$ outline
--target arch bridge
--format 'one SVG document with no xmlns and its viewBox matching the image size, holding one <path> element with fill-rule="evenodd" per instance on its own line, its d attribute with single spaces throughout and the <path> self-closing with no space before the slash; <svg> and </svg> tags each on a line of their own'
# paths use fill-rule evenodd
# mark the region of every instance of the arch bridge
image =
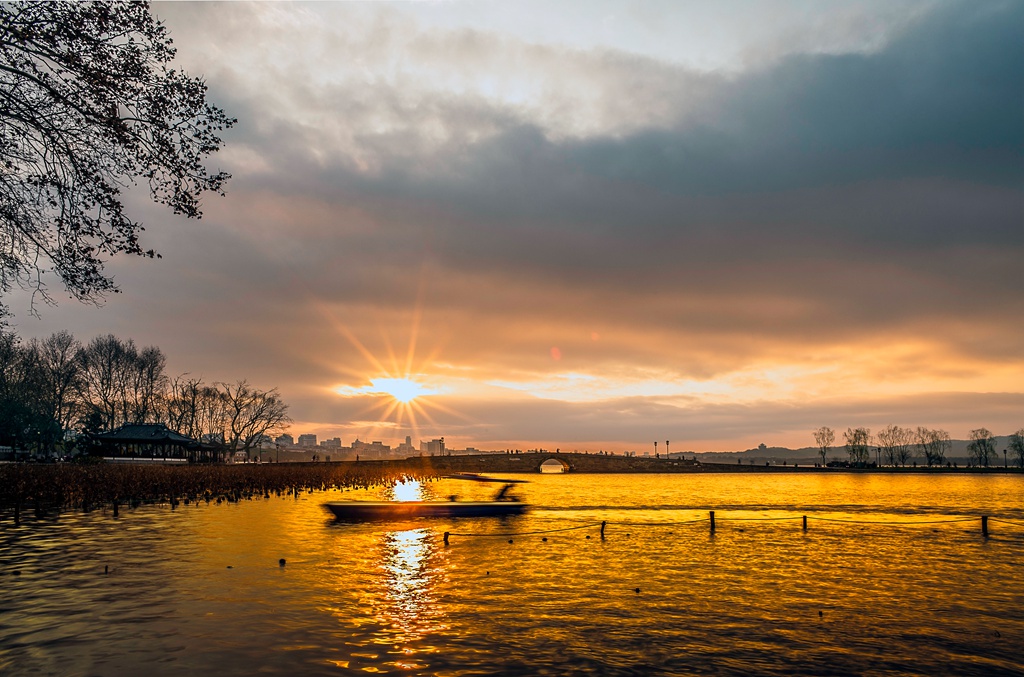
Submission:
<svg viewBox="0 0 1024 677">
<path fill-rule="evenodd" d="M 423 457 L 407 459 L 411 462 L 420 462 L 423 466 L 440 472 L 507 473 L 539 473 L 541 464 L 552 460 L 561 464 L 565 472 L 604 473 L 639 472 L 691 472 L 700 468 L 700 464 L 692 460 L 643 457 L 629 457 L 620 455 L 554 452 L 501 453 Z"/>
</svg>

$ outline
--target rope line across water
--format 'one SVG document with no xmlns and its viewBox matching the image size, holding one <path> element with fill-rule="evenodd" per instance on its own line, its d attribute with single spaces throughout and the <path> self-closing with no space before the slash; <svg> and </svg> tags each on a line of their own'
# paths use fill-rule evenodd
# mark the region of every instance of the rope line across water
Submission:
<svg viewBox="0 0 1024 677">
<path fill-rule="evenodd" d="M 564 532 L 602 526 L 622 526 L 637 527 L 670 526 L 710 521 L 710 517 L 702 517 L 698 519 L 668 522 L 639 522 L 619 521 L 589 522 L 574 526 L 551 529 L 511 532 L 489 533 L 457 532 L 447 532 L 449 536 L 478 537 L 504 537 Z M 716 522 L 733 521 L 778 521 L 807 519 L 825 522 L 882 526 L 941 524 L 951 524 L 978 521 L 978 517 L 953 518 L 955 519 L 883 521 L 843 519 L 801 515 L 797 516 L 770 518 L 771 517 L 744 518 L 716 517 Z M 988 521 L 1024 526 L 1022 522 L 991 517 Z"/>
<path fill-rule="evenodd" d="M 903 525 L 933 524 L 940 523 L 959 523 L 971 521 L 976 521 L 980 518 L 975 517 L 939 520 L 907 521 L 884 521 L 856 520 L 829 518 L 811 516 L 807 516 L 807 520 L 812 520 L 842 523 L 865 524 L 882 526 Z"/>
<path fill-rule="evenodd" d="M 448 536 L 465 536 L 488 537 L 503 537 L 519 535 L 541 534 L 577 530 L 591 527 L 600 526 L 600 522 L 590 523 L 578 526 L 555 529 L 515 532 L 487 533 L 448 532 Z"/>
<path fill-rule="evenodd" d="M 681 524 L 689 524 L 709 521 L 708 517 L 696 518 L 698 519 L 666 522 L 619 522 L 607 521 L 606 525 L 634 526 L 636 527 L 653 526 L 671 526 Z"/>
<path fill-rule="evenodd" d="M 796 520 L 802 519 L 802 516 L 774 517 L 751 517 L 747 518 L 737 517 L 720 517 L 716 516 L 716 521 L 773 521 Z"/>
</svg>

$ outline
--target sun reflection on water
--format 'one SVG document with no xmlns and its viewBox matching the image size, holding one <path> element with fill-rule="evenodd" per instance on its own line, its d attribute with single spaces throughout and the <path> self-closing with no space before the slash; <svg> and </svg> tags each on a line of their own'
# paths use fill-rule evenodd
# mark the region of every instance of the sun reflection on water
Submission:
<svg viewBox="0 0 1024 677">
<path fill-rule="evenodd" d="M 408 481 L 396 483 L 392 490 L 392 500 L 401 502 L 422 500 L 422 487 L 419 481 L 415 480 L 406 480 Z"/>
<path fill-rule="evenodd" d="M 379 622 L 390 629 L 386 643 L 403 645 L 403 662 L 408 665 L 415 654 L 431 650 L 420 646 L 413 648 L 421 640 L 446 628 L 444 613 L 436 598 L 437 579 L 442 571 L 435 560 L 438 555 L 432 542 L 436 539 L 428 528 L 401 531 L 392 531 L 381 535 L 380 548 L 380 564 L 382 589 L 377 597 L 376 614 Z"/>
</svg>

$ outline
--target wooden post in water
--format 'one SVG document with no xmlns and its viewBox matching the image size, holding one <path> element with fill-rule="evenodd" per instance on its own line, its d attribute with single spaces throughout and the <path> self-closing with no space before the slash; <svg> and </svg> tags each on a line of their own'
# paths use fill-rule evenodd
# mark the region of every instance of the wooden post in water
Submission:
<svg viewBox="0 0 1024 677">
<path fill-rule="evenodd" d="M 710 528 L 710 533 L 713 535 L 715 532 L 715 512 L 710 510 L 709 514 Z"/>
<path fill-rule="evenodd" d="M 449 546 L 449 540 L 450 532 L 447 531 L 443 533 L 443 541 L 445 546 Z"/>
<path fill-rule="evenodd" d="M 601 525 L 600 534 L 602 540 L 605 540 L 605 533 L 606 521 L 602 521 Z"/>
<path fill-rule="evenodd" d="M 983 537 L 987 538 L 989 536 L 988 529 L 988 515 L 982 516 L 981 520 L 981 525 L 982 533 Z"/>
<path fill-rule="evenodd" d="M 808 528 L 807 523 L 807 517 L 806 515 L 802 517 L 802 525 L 803 531 L 807 531 Z"/>
</svg>

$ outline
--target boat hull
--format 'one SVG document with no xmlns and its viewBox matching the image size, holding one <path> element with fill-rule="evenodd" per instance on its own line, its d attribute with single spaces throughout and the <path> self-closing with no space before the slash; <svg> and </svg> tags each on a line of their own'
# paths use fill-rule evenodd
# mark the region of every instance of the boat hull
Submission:
<svg viewBox="0 0 1024 677">
<path fill-rule="evenodd" d="M 374 520 L 394 520 L 424 517 L 480 517 L 523 514 L 527 509 L 527 504 L 517 501 L 461 502 L 455 501 L 411 501 L 405 502 L 347 501 L 325 503 L 324 507 L 328 510 L 339 520 L 361 521 Z"/>
</svg>

